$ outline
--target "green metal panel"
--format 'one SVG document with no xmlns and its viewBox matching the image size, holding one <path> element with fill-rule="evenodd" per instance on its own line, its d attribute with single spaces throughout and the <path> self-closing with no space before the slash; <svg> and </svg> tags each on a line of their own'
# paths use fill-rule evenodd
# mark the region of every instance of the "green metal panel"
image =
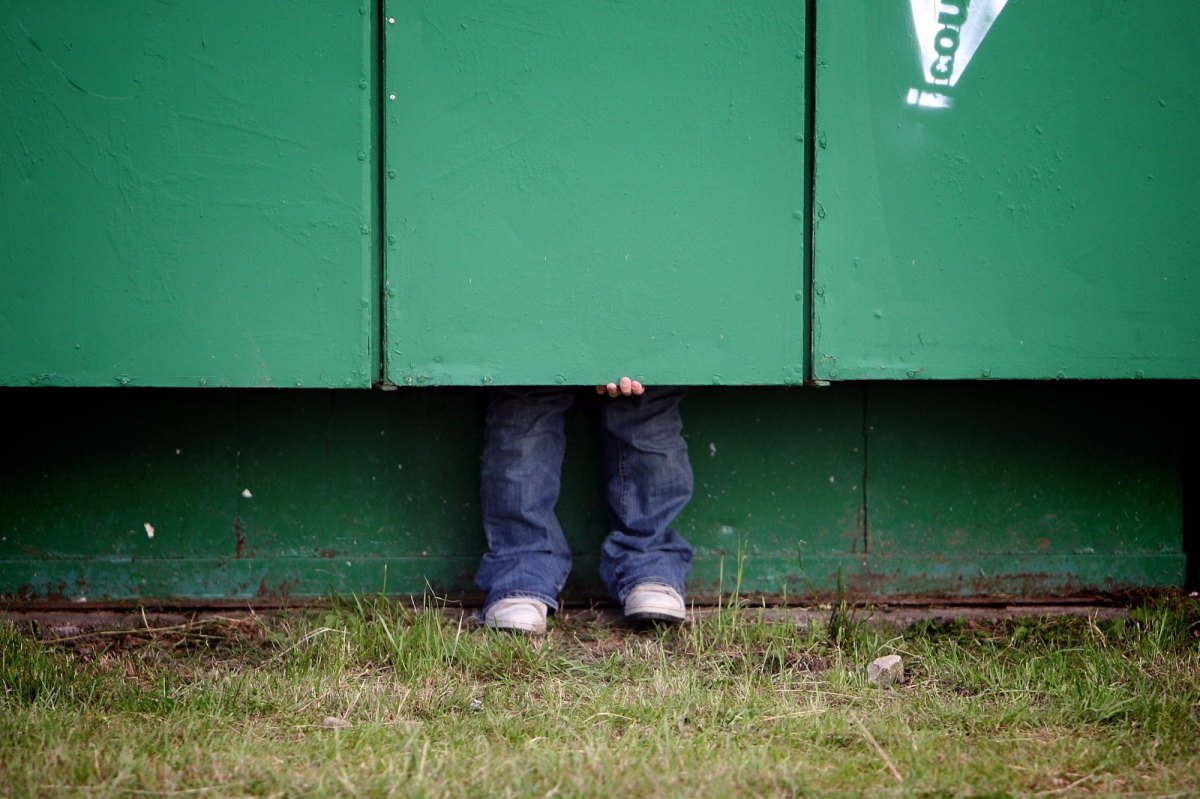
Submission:
<svg viewBox="0 0 1200 799">
<path fill-rule="evenodd" d="M 696 388 L 684 405 L 685 429 L 696 477 L 696 495 L 677 525 L 698 550 L 689 590 L 696 597 L 735 587 L 740 557 L 742 590 L 803 598 L 844 585 L 855 595 L 1036 596 L 1179 585 L 1183 581 L 1181 442 L 1193 425 L 1194 388 L 1162 383 L 1007 385 L 988 382 L 974 385 L 838 385 L 826 390 Z M 0 467 L 0 597 L 10 601 L 167 599 L 181 602 L 297 599 L 337 592 L 468 592 L 483 543 L 478 506 L 478 465 L 485 391 L 465 389 L 382 392 L 7 390 L 0 390 L 0 406 L 9 420 Z M 577 558 L 567 595 L 576 602 L 604 598 L 596 574 L 599 543 L 606 532 L 596 409 L 584 388 L 580 405 L 569 418 L 567 464 L 559 511 Z"/>
<path fill-rule="evenodd" d="M 1022 384 L 960 383 L 895 387 L 881 395 L 872 390 L 868 407 L 868 563 L 873 579 L 897 592 L 936 591 L 964 596 L 1029 593 L 1030 586 L 1065 593 L 1096 587 L 1109 590 L 1147 579 L 1148 584 L 1181 584 L 1183 441 L 1194 424 L 1195 389 L 1178 386 L 1148 392 L 1138 384 Z"/>
<path fill-rule="evenodd" d="M 1200 46 L 1200 3 L 1160 0 L 1077 2 L 1073 0 L 895 0 L 818 0 L 816 14 L 814 321 L 813 369 L 820 378 L 1200 377 L 1200 260 L 1200 149 Z"/>
<path fill-rule="evenodd" d="M 387 376 L 399 384 L 588 384 L 627 374 L 655 383 L 791 383 L 804 378 L 806 184 L 805 3 L 791 0 L 733 4 L 720 0 L 591 3 L 392 0 L 386 3 Z"/>
<path fill-rule="evenodd" d="M 0 0 L 0 229 L 0 384 L 215 386 L 369 386 L 378 362 L 378 280 L 374 245 L 375 13 L 367 4 L 304 0 L 283 4 L 215 0 L 201 3 Z"/>
</svg>

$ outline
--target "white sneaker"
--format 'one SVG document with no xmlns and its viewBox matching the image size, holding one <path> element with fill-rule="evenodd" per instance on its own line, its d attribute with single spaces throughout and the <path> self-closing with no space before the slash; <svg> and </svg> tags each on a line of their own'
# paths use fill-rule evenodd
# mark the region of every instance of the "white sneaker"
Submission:
<svg viewBox="0 0 1200 799">
<path fill-rule="evenodd" d="M 632 621 L 654 621 L 678 623 L 686 620 L 686 609 L 682 595 L 670 586 L 658 583 L 643 583 L 634 587 L 625 600 L 623 607 L 625 618 Z"/>
<path fill-rule="evenodd" d="M 487 609 L 483 621 L 484 625 L 498 630 L 542 634 L 546 632 L 547 605 L 539 600 L 527 597 L 509 597 L 496 602 Z"/>
</svg>

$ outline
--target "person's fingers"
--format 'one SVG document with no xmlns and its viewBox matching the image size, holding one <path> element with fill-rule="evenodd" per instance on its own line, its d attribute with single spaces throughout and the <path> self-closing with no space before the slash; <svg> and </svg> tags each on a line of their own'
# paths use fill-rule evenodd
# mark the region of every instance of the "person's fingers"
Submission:
<svg viewBox="0 0 1200 799">
<path fill-rule="evenodd" d="M 643 394 L 645 390 L 645 386 L 637 380 L 633 380 L 626 376 L 622 376 L 618 382 L 611 382 L 606 385 L 595 385 L 596 393 L 602 395 L 606 393 L 611 397 L 628 396 L 639 396 Z"/>
</svg>

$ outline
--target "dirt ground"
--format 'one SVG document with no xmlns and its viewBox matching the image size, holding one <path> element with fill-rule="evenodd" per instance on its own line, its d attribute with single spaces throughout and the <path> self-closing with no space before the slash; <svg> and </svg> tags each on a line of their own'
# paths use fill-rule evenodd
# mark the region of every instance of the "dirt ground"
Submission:
<svg viewBox="0 0 1200 799">
<path fill-rule="evenodd" d="M 56 639 L 120 630 L 161 631 L 210 619 L 244 619 L 259 615 L 276 618 L 281 614 L 301 613 L 320 608 L 321 604 L 276 608 L 178 608 L 166 610 L 132 609 L 61 610 L 56 609 L 0 610 L 0 624 L 10 623 L 41 638 Z M 1128 616 L 1129 606 L 1113 604 L 1046 602 L 1036 603 L 986 604 L 887 604 L 850 606 L 847 611 L 859 620 L 905 629 L 919 622 L 943 623 L 960 621 L 984 624 L 1016 618 L 1087 617 L 1105 620 Z M 756 614 L 761 611 L 768 620 L 804 625 L 828 621 L 832 606 L 780 607 L 751 605 L 746 611 Z M 616 625 L 622 620 L 616 608 L 596 608 L 567 608 L 559 613 L 563 619 L 588 619 Z M 478 607 L 453 606 L 442 608 L 449 618 L 471 622 Z M 702 618 L 716 611 L 717 607 L 696 605 L 691 609 L 694 618 Z"/>
</svg>

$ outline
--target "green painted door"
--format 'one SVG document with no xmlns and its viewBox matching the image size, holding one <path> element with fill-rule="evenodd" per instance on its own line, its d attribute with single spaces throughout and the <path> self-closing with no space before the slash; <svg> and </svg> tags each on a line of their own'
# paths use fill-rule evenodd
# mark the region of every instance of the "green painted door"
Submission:
<svg viewBox="0 0 1200 799">
<path fill-rule="evenodd" d="M 816 14 L 814 320 L 813 365 L 821 378 L 1091 378 L 1200 376 L 1200 201 L 1200 83 L 1200 3 L 1159 0 L 1079 2 L 1072 0 L 895 0 L 818 0 Z"/>
<path fill-rule="evenodd" d="M 300 0 L 283 4 L 225 0 L 197 3 L 0 0 L 0 385 L 369 386 L 378 368 L 378 266 L 374 244 L 375 16 L 370 4 Z"/>
<path fill-rule="evenodd" d="M 655 383 L 791 383 L 804 378 L 806 184 L 805 3 L 791 0 L 734 4 L 720 0 L 585 3 L 390 0 L 386 4 L 386 372 L 399 384 L 588 384 L 627 374 Z"/>
</svg>

